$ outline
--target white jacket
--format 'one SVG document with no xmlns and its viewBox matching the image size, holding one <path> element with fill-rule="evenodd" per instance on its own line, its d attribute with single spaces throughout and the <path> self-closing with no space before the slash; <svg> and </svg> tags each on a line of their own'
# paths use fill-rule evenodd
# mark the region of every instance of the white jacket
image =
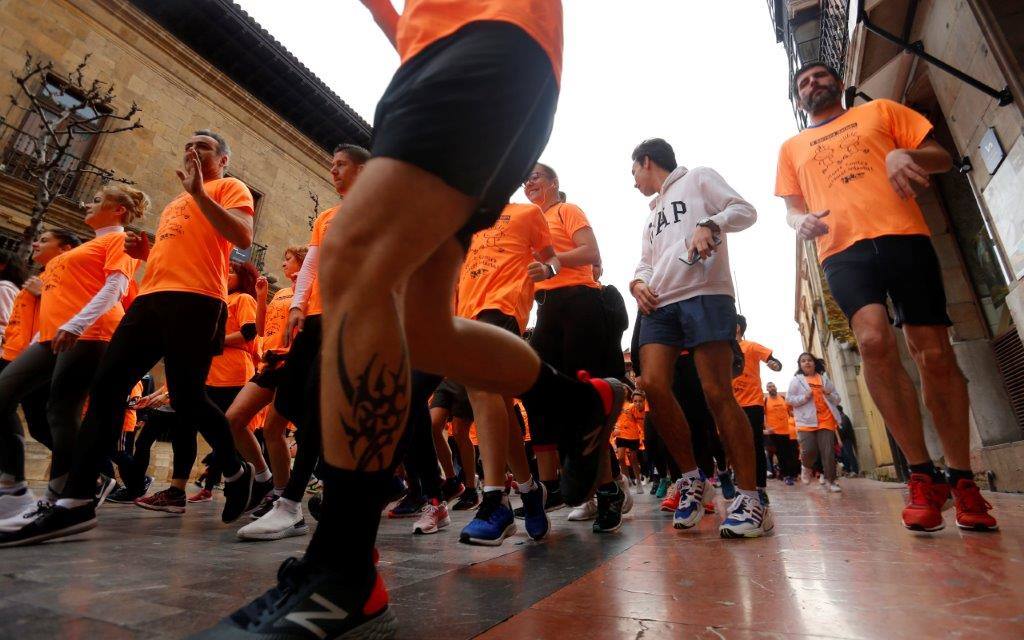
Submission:
<svg viewBox="0 0 1024 640">
<path fill-rule="evenodd" d="M 786 397 L 786 402 L 793 407 L 794 420 L 797 427 L 818 427 L 818 422 L 816 405 L 813 399 L 813 393 L 803 374 L 797 374 L 790 383 Z M 838 409 L 838 405 L 841 399 L 832 382 L 826 373 L 820 373 L 825 400 L 836 421 L 836 425 L 842 425 L 841 416 Z"/>
<path fill-rule="evenodd" d="M 642 239 L 642 254 L 633 279 L 645 282 L 659 298 L 659 307 L 703 295 L 735 295 L 729 264 L 727 234 L 740 231 L 753 225 L 757 217 L 754 207 L 737 194 L 715 170 L 700 166 L 690 171 L 680 165 L 666 179 L 659 194 L 650 203 L 651 210 Z M 721 243 L 710 257 L 689 266 L 679 259 L 688 257 L 690 239 L 698 221 L 706 217 L 715 222 L 721 230 Z"/>
</svg>

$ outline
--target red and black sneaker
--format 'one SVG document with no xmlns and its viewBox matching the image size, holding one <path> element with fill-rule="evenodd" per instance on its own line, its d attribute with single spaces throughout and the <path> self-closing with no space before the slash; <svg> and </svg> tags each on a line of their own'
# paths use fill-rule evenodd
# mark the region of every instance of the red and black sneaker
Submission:
<svg viewBox="0 0 1024 640">
<path fill-rule="evenodd" d="M 936 482 L 929 474 L 913 473 L 908 482 L 908 502 L 902 513 L 902 520 L 905 527 L 910 530 L 929 532 L 941 530 L 945 527 L 941 511 L 947 507 L 950 497 L 950 489 L 948 484 L 944 482 Z"/>
<path fill-rule="evenodd" d="M 171 487 L 165 490 L 157 492 L 152 495 L 136 499 L 134 503 L 138 506 L 149 510 L 160 511 L 177 514 L 184 514 L 186 507 L 186 496 L 185 491 Z"/>
<path fill-rule="evenodd" d="M 959 528 L 978 531 L 998 531 L 998 525 L 995 519 L 989 512 L 992 507 L 981 495 L 979 487 L 970 479 L 960 479 L 952 489 L 956 511 L 956 523 Z"/>
<path fill-rule="evenodd" d="M 562 468 L 560 483 L 561 492 L 566 503 L 572 505 L 582 504 L 594 496 L 598 482 L 598 471 L 602 457 L 608 455 L 607 451 L 610 435 L 620 414 L 627 389 L 622 382 L 614 378 L 593 378 L 585 371 L 581 371 L 576 375 L 581 382 L 589 384 L 595 392 L 589 406 L 572 407 L 580 422 L 569 426 L 562 435 L 559 451 Z"/>
<path fill-rule="evenodd" d="M 388 605 L 388 594 L 379 575 L 373 576 L 373 585 L 368 594 L 343 576 L 295 558 L 289 558 L 279 568 L 277 585 L 212 628 L 192 636 L 192 640 L 256 640 L 266 638 L 278 640 L 319 640 L 343 638 L 360 638 L 383 640 L 396 637 L 395 617 Z"/>
</svg>

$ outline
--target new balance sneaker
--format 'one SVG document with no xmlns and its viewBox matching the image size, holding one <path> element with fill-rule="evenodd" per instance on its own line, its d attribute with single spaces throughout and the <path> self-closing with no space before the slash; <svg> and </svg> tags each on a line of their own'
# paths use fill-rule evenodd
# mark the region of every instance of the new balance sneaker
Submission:
<svg viewBox="0 0 1024 640">
<path fill-rule="evenodd" d="M 721 538 L 750 538 L 761 537 L 767 533 L 764 527 L 765 515 L 768 508 L 763 506 L 758 498 L 750 497 L 739 493 L 729 506 L 725 518 L 719 528 Z"/>
<path fill-rule="evenodd" d="M 188 503 L 199 503 L 212 502 L 213 498 L 213 493 L 209 490 L 204 488 L 186 498 Z"/>
<path fill-rule="evenodd" d="M 456 477 L 445 479 L 442 485 L 442 492 L 445 503 L 449 503 L 459 498 L 465 492 L 466 488 L 465 484 Z"/>
<path fill-rule="evenodd" d="M 227 524 L 235 521 L 249 509 L 253 491 L 255 471 L 253 465 L 248 462 L 242 462 L 242 475 L 232 481 L 225 480 L 223 492 L 225 503 L 221 516 L 223 522 Z"/>
<path fill-rule="evenodd" d="M 275 540 L 284 538 L 304 535 L 308 533 L 309 528 L 304 519 L 301 504 L 288 500 L 279 499 L 274 504 L 270 511 L 261 518 L 242 527 L 237 533 L 238 538 L 244 540 Z"/>
<path fill-rule="evenodd" d="M 619 484 L 615 483 L 615 492 L 609 492 L 598 490 L 596 494 L 597 513 L 592 528 L 595 533 L 613 532 L 620 528 L 622 520 L 622 516 L 625 511 L 624 506 L 627 497 L 631 497 L 628 490 L 624 490 Z"/>
<path fill-rule="evenodd" d="M 413 534 L 431 534 L 436 533 L 441 529 L 449 526 L 451 522 L 446 502 L 439 501 L 435 498 L 427 502 L 422 508 L 419 517 L 413 527 Z"/>
<path fill-rule="evenodd" d="M 979 488 L 972 480 L 960 479 L 952 489 L 956 511 L 956 523 L 959 528 L 978 531 L 994 531 L 999 529 L 996 519 L 989 512 L 992 507 L 981 495 Z"/>
<path fill-rule="evenodd" d="M 427 502 L 422 496 L 410 492 L 392 508 L 387 513 L 387 518 L 404 518 L 417 517 Z"/>
<path fill-rule="evenodd" d="M 269 493 L 264 498 L 261 504 L 249 514 L 249 515 L 252 520 L 256 520 L 267 514 L 272 508 L 274 503 L 278 500 L 280 496 L 274 493 Z M 309 499 L 312 501 L 313 497 Z"/>
<path fill-rule="evenodd" d="M 625 384 L 614 378 L 591 378 L 587 372 L 579 371 L 578 378 L 581 382 L 589 383 L 595 391 L 591 406 L 575 408 L 581 420 L 573 429 L 565 429 L 570 435 L 559 448 L 562 472 L 560 480 L 561 493 L 568 504 L 580 504 L 593 497 L 598 485 L 598 471 L 602 457 L 607 455 L 609 438 L 621 410 L 626 391 Z"/>
<path fill-rule="evenodd" d="M 737 493 L 733 480 L 732 472 L 728 470 L 718 474 L 718 478 L 722 494 L 723 497 L 727 500 L 732 500 L 736 497 Z"/>
<path fill-rule="evenodd" d="M 460 542 L 468 544 L 476 544 L 488 546 L 500 546 L 503 540 L 516 532 L 516 527 L 512 511 L 507 502 L 507 498 L 500 490 L 486 492 L 474 518 L 465 526 L 460 534 Z"/>
<path fill-rule="evenodd" d="M 52 504 L 49 500 L 41 499 L 23 508 L 20 512 L 13 514 L 6 518 L 0 521 L 0 532 L 5 533 L 13 532 L 22 528 L 32 521 L 36 519 L 52 508 Z"/>
<path fill-rule="evenodd" d="M 908 491 L 908 502 L 902 513 L 902 522 L 908 530 L 929 532 L 941 530 L 945 526 L 941 512 L 946 506 L 950 499 L 950 488 L 947 483 L 935 481 L 929 474 L 912 473 L 907 485 Z"/>
<path fill-rule="evenodd" d="M 145 476 L 142 488 L 135 490 L 126 485 L 115 491 L 108 496 L 106 501 L 115 504 L 132 504 L 137 499 L 145 496 L 152 484 L 153 480 L 153 476 Z"/>
<path fill-rule="evenodd" d="M 681 493 L 681 480 L 678 480 L 670 484 L 665 497 L 660 506 L 660 510 L 664 512 L 674 512 L 679 505 Z"/>
<path fill-rule="evenodd" d="M 541 481 L 534 490 L 520 494 L 523 505 L 524 523 L 527 534 L 532 540 L 539 540 L 545 537 L 550 529 L 550 521 L 544 506 L 547 499 L 547 488 Z"/>
<path fill-rule="evenodd" d="M 567 520 L 572 521 L 583 521 L 592 520 L 597 517 L 598 510 L 596 498 L 593 498 L 575 507 L 568 512 Z"/>
<path fill-rule="evenodd" d="M 186 507 L 186 496 L 183 490 L 171 487 L 165 490 L 157 492 L 152 495 L 136 499 L 133 503 L 145 509 L 176 514 L 184 514 Z"/>
<path fill-rule="evenodd" d="M 476 509 L 480 504 L 481 500 L 479 490 L 475 487 L 468 487 L 452 508 L 455 511 L 462 511 Z"/>
<path fill-rule="evenodd" d="M 678 482 L 680 494 L 678 505 L 673 514 L 673 526 L 677 529 L 689 529 L 697 525 L 703 517 L 705 510 L 704 505 L 705 501 L 704 495 L 714 490 L 702 472 L 698 472 L 698 478 L 683 477 Z"/>
<path fill-rule="evenodd" d="M 664 499 L 668 493 L 669 487 L 674 484 L 667 478 L 661 478 L 659 482 L 656 490 L 654 494 L 656 498 L 660 499 Z"/>
<path fill-rule="evenodd" d="M 191 636 L 191 640 L 338 640 L 342 639 L 365 640 L 388 640 L 394 638 L 397 632 L 394 615 L 388 606 L 388 594 L 379 575 L 370 577 L 372 589 L 356 588 L 350 579 L 303 559 L 289 558 L 279 568 L 276 586 L 224 619 L 215 627 Z"/>
<path fill-rule="evenodd" d="M 37 503 L 37 499 L 34 493 L 28 487 L 24 487 L 16 491 L 0 495 L 0 520 L 4 520 L 20 514 Z"/>
<path fill-rule="evenodd" d="M 92 503 L 71 509 L 62 507 L 52 506 L 41 500 L 37 505 L 41 508 L 34 518 L 27 521 L 25 525 L 13 531 L 0 533 L 0 547 L 22 546 L 40 543 L 47 540 L 64 537 L 90 530 L 96 526 L 96 518 L 95 507 Z"/>
</svg>

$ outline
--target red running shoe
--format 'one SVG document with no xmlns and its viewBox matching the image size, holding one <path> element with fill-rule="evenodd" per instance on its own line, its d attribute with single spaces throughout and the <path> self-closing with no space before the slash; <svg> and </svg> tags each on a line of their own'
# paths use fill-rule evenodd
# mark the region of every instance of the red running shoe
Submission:
<svg viewBox="0 0 1024 640">
<path fill-rule="evenodd" d="M 948 484 L 944 482 L 935 482 L 932 477 L 926 474 L 913 473 L 908 483 L 908 502 L 902 513 L 902 520 L 905 527 L 910 530 L 930 532 L 944 529 L 944 523 L 941 511 L 946 507 L 950 497 L 950 489 Z"/>
<path fill-rule="evenodd" d="M 156 493 L 150 496 L 139 498 L 133 502 L 138 506 L 150 510 L 167 512 L 177 514 L 185 514 L 186 500 L 184 491 L 167 489 Z"/>
<path fill-rule="evenodd" d="M 995 519 L 989 512 L 992 507 L 981 495 L 978 487 L 972 480 L 962 479 L 952 489 L 956 511 L 956 523 L 959 528 L 980 531 L 993 531 L 998 530 L 998 525 Z"/>
<path fill-rule="evenodd" d="M 664 512 L 674 512 L 678 507 L 681 495 L 680 486 L 680 480 L 670 483 L 666 496 L 661 504 L 660 510 Z"/>
<path fill-rule="evenodd" d="M 188 497 L 187 500 L 190 503 L 211 502 L 213 498 L 212 492 L 204 488 L 196 493 Z"/>
</svg>

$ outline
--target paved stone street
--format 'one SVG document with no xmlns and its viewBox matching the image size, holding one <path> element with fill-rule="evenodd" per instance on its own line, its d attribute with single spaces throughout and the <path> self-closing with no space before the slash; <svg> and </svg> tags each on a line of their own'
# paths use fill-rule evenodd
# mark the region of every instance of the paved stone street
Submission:
<svg viewBox="0 0 1024 640">
<path fill-rule="evenodd" d="M 1024 638 L 1024 495 L 989 494 L 1003 531 L 993 534 L 960 532 L 947 512 L 947 529 L 931 535 L 912 535 L 900 527 L 901 486 L 848 479 L 843 495 L 825 494 L 817 487 L 771 485 L 777 525 L 775 535 L 762 540 L 728 541 L 717 538 L 718 515 L 706 518 L 695 532 L 675 532 L 652 496 L 642 496 L 619 533 L 601 536 L 591 533 L 589 523 L 566 523 L 566 510 L 553 512 L 553 535 L 543 543 L 530 542 L 522 531 L 497 549 L 459 545 L 456 535 L 470 514 L 454 514 L 452 527 L 436 536 L 413 537 L 411 520 L 384 520 L 379 541 L 381 568 L 400 622 L 400 638 L 455 640 L 480 636 L 491 639 L 578 638 L 603 639 L 932 638 Z M 220 501 L 190 507 L 185 518 L 154 513 L 131 506 L 103 506 L 100 527 L 78 538 L 29 548 L 0 550 L 0 639 L 50 639 L 181 638 L 212 623 L 272 584 L 278 563 L 302 551 L 308 537 L 265 543 L 242 543 L 219 520 Z"/>
</svg>

